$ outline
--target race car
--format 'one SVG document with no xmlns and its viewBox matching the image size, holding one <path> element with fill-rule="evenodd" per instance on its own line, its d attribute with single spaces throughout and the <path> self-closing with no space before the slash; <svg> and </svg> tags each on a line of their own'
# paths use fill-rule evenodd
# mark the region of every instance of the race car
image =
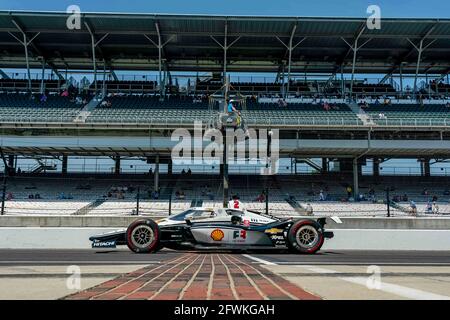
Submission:
<svg viewBox="0 0 450 320">
<path fill-rule="evenodd" d="M 286 248 L 293 252 L 300 253 L 312 254 L 320 250 L 326 238 L 333 238 L 333 233 L 325 230 L 326 218 L 319 218 L 315 220 L 308 218 L 279 218 L 253 211 L 229 209 L 191 208 L 183 212 L 158 221 L 146 218 L 134 221 L 125 229 L 90 237 L 93 248 L 114 248 L 118 245 L 127 245 L 130 250 L 136 253 L 150 253 L 155 252 L 165 247 L 177 250 L 188 249 L 239 249 L 244 250 L 251 249 Z M 331 217 L 336 223 L 341 223 L 340 219 L 336 217 Z"/>
</svg>

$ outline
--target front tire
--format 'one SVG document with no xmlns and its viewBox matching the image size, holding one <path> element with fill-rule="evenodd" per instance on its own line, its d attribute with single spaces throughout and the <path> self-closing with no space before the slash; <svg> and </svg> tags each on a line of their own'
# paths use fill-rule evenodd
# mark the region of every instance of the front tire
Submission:
<svg viewBox="0 0 450 320">
<path fill-rule="evenodd" d="M 150 253 L 155 252 L 160 249 L 160 230 L 157 224 L 153 220 L 149 219 L 140 219 L 142 220 L 137 220 L 130 224 L 126 232 L 127 245 L 130 250 L 136 253 Z"/>
<path fill-rule="evenodd" d="M 316 221 L 310 220 L 299 220 L 291 226 L 288 232 L 287 239 L 288 246 L 290 250 L 297 253 L 312 254 L 317 252 L 322 246 L 324 242 L 324 238 L 323 231 L 322 227 Z"/>
</svg>

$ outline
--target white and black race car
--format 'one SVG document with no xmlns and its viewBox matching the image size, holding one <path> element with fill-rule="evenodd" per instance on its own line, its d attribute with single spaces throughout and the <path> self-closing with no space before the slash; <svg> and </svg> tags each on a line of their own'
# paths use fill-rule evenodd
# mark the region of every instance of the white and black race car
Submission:
<svg viewBox="0 0 450 320">
<path fill-rule="evenodd" d="M 252 211 L 229 209 L 191 208 L 183 212 L 158 221 L 150 219 L 138 219 L 132 223 L 125 229 L 90 237 L 93 248 L 113 248 L 119 245 L 127 245 L 130 250 L 137 253 L 148 253 L 155 252 L 164 247 L 178 250 L 187 249 L 229 249 L 286 248 L 294 252 L 312 254 L 320 250 L 326 238 L 333 238 L 333 233 L 325 230 L 326 218 L 319 218 L 315 220 L 308 218 L 279 218 Z M 336 217 L 331 217 L 336 223 L 341 223 L 340 219 Z"/>
</svg>

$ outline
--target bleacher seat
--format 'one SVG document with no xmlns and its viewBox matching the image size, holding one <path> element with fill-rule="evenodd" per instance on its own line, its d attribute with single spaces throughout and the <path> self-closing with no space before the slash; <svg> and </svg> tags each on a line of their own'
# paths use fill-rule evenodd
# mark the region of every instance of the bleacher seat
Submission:
<svg viewBox="0 0 450 320">
<path fill-rule="evenodd" d="M 0 96 L 0 120 L 5 121 L 32 122 L 63 122 L 72 121 L 80 111 L 82 105 L 78 105 L 74 102 L 71 102 L 68 97 L 63 97 L 56 95 L 49 95 L 46 102 L 40 102 L 38 95 L 32 100 L 28 94 L 2 93 Z"/>
<path fill-rule="evenodd" d="M 401 125 L 450 125 L 450 109 L 444 105 L 434 104 L 429 105 L 409 104 L 395 104 L 390 105 L 380 104 L 371 104 L 369 107 L 364 109 L 376 124 Z M 380 119 L 379 114 L 382 113 L 385 115 L 385 119 Z"/>
<path fill-rule="evenodd" d="M 91 115 L 87 118 L 87 122 L 94 123 L 116 122 L 147 123 L 165 123 L 166 121 L 172 123 L 191 123 L 195 121 L 200 121 L 207 122 L 213 116 L 213 112 L 208 109 L 208 102 L 193 102 L 192 97 L 183 98 L 171 97 L 163 101 L 159 101 L 159 97 L 153 96 L 146 96 L 128 95 L 126 96 L 116 96 L 107 98 L 111 103 L 110 107 L 99 106 L 92 111 Z"/>
</svg>

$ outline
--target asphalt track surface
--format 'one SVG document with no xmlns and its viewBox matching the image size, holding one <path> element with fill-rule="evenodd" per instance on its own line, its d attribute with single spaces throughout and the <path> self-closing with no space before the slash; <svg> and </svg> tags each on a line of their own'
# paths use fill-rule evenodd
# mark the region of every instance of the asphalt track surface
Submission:
<svg viewBox="0 0 450 320">
<path fill-rule="evenodd" d="M 293 265 L 369 265 L 373 264 L 380 265 L 404 265 L 419 266 L 423 265 L 450 266 L 450 252 L 446 251 L 333 251 L 322 251 L 313 255 L 301 255 L 291 254 L 281 251 L 250 251 L 244 253 L 254 258 L 253 262 L 258 264 L 258 258 L 262 264 Z M 121 249 L 97 252 L 93 250 L 35 250 L 23 249 L 17 250 L 5 249 L 0 251 L 0 266 L 46 265 L 89 264 L 87 265 L 100 264 L 110 265 L 119 264 L 159 264 L 178 257 L 188 252 L 206 254 L 230 254 L 230 251 L 200 252 L 196 251 L 179 251 L 165 250 L 152 254 L 135 254 L 126 249 Z M 231 254 L 242 257 L 242 251 Z"/>
</svg>

